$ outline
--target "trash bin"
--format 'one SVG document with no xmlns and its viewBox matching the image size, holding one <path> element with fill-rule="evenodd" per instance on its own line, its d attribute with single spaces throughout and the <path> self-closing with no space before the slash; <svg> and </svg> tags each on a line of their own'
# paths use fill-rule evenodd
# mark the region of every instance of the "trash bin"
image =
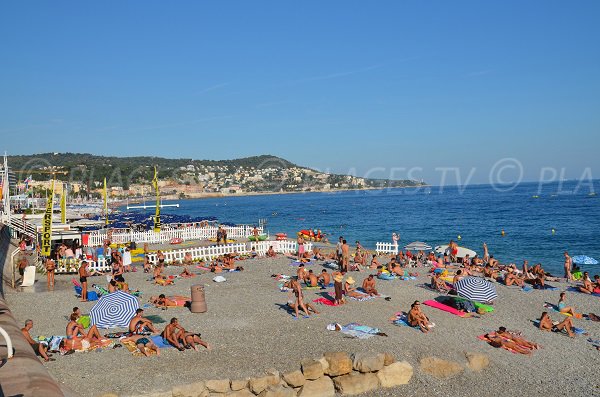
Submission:
<svg viewBox="0 0 600 397">
<path fill-rule="evenodd" d="M 191 285 L 191 305 L 190 309 L 192 313 L 203 313 L 207 311 L 207 307 L 205 299 L 205 293 L 203 285 Z"/>
</svg>

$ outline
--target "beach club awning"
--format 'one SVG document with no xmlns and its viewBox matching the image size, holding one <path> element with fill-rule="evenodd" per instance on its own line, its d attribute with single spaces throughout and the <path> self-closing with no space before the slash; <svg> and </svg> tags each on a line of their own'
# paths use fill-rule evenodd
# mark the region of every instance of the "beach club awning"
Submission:
<svg viewBox="0 0 600 397">
<path fill-rule="evenodd" d="M 591 257 L 584 255 L 579 255 L 572 257 L 573 264 L 574 263 L 580 265 L 597 265 L 598 261 Z"/>
<path fill-rule="evenodd" d="M 409 244 L 404 247 L 405 250 L 418 251 L 427 251 L 432 249 L 433 248 L 424 242 L 416 241 Z"/>
<path fill-rule="evenodd" d="M 479 277 L 467 277 L 460 280 L 453 285 L 458 295 L 467 299 L 483 303 L 491 302 L 498 297 L 495 287 L 491 282 Z"/>
<path fill-rule="evenodd" d="M 117 291 L 106 295 L 102 296 L 90 311 L 91 324 L 95 325 L 99 328 L 128 327 L 130 320 L 134 317 L 136 310 L 140 307 L 136 297 L 121 291 Z"/>
</svg>

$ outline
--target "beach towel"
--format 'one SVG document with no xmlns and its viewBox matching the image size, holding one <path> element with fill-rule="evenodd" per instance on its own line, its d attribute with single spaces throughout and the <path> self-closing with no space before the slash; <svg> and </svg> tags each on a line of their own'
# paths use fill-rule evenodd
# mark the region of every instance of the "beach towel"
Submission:
<svg viewBox="0 0 600 397">
<path fill-rule="evenodd" d="M 543 287 L 539 285 L 537 285 L 533 287 L 534 289 L 551 290 L 559 290 L 559 288 L 546 283 Z"/>
<path fill-rule="evenodd" d="M 209 271 L 211 270 L 210 267 L 205 266 L 201 265 L 197 265 L 196 268 L 203 270 Z"/>
<path fill-rule="evenodd" d="M 465 317 L 465 313 L 458 310 L 452 307 L 436 301 L 434 300 L 428 300 L 423 302 L 423 304 L 449 313 L 460 317 Z"/>
<path fill-rule="evenodd" d="M 315 262 L 310 261 L 306 262 L 295 261 L 290 263 L 290 266 L 296 266 L 296 267 L 300 265 L 300 264 L 304 264 L 305 266 L 310 265 L 311 265 Z"/>
<path fill-rule="evenodd" d="M 308 286 L 304 285 L 302 288 L 302 290 L 312 290 L 325 289 L 325 288 L 319 285 L 315 286 Z"/>
<path fill-rule="evenodd" d="M 359 339 L 368 339 L 374 336 L 382 334 L 379 329 L 357 323 L 349 323 L 351 324 L 344 325 L 340 331 L 342 333 L 351 337 Z"/>
<path fill-rule="evenodd" d="M 385 299 L 390 297 L 387 295 L 381 294 L 377 296 L 370 296 L 374 299 L 377 298 L 381 298 Z M 365 295 L 368 295 L 362 287 L 360 287 L 356 289 L 356 292 L 358 292 Z"/>
<path fill-rule="evenodd" d="M 172 348 L 173 346 L 169 344 L 165 344 L 163 339 L 161 335 L 156 335 L 151 337 L 152 342 L 159 348 Z"/>
<path fill-rule="evenodd" d="M 314 300 L 313 301 L 313 302 L 329 306 L 338 306 L 335 302 L 324 297 L 321 297 Z"/>
<path fill-rule="evenodd" d="M 339 265 L 337 263 L 333 262 L 327 262 L 322 265 L 322 266 L 327 268 L 335 270 L 339 270 Z"/>
<path fill-rule="evenodd" d="M 408 322 L 408 318 L 406 313 L 402 312 L 399 312 L 394 315 L 396 315 L 396 319 L 392 321 L 393 324 L 399 326 L 403 326 L 416 329 L 418 330 L 421 329 L 417 326 L 411 326 Z"/>
<path fill-rule="evenodd" d="M 132 334 L 128 331 L 121 331 L 119 332 L 114 332 L 105 334 L 105 337 L 113 339 L 116 339 L 129 336 Z"/>
<path fill-rule="evenodd" d="M 377 297 L 373 296 L 371 296 L 367 294 L 361 293 L 362 296 L 361 297 L 357 297 L 346 295 L 346 297 L 352 300 L 361 302 L 373 300 Z"/>
<path fill-rule="evenodd" d="M 134 342 L 124 342 L 122 343 L 128 351 L 132 353 L 133 356 L 138 357 L 144 357 L 146 356 L 142 353 L 141 353 L 137 347 Z M 152 356 L 157 354 L 157 352 L 153 350 L 147 349 L 149 355 Z"/>
</svg>

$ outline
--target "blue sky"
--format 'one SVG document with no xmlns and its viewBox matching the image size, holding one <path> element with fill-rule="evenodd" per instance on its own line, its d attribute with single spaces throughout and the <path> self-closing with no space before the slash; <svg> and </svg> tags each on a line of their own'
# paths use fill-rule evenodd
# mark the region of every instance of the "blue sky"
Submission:
<svg viewBox="0 0 600 397">
<path fill-rule="evenodd" d="M 14 1 L 0 5 L 0 123 L 1 149 L 13 154 L 66 151 L 111 155 L 153 155 L 177 158 L 224 159 L 269 153 L 321 170 L 372 176 L 402 178 L 408 176 L 438 184 L 443 177 L 484 184 L 507 157 L 518 160 L 517 168 L 509 166 L 500 179 L 508 181 L 517 178 L 521 166 L 524 181 L 550 176 L 547 166 L 568 178 L 579 178 L 587 172 L 600 179 L 600 24 L 600 1 L 468 2 L 401 1 L 213 2 L 185 1 L 26 2 Z"/>
</svg>

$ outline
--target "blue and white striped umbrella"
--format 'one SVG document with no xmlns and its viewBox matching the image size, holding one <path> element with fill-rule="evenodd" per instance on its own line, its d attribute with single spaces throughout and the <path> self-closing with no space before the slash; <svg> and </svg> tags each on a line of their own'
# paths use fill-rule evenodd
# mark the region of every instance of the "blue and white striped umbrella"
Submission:
<svg viewBox="0 0 600 397">
<path fill-rule="evenodd" d="M 598 261 L 591 257 L 584 255 L 579 255 L 572 257 L 573 264 L 574 263 L 580 265 L 594 265 L 598 264 Z"/>
<path fill-rule="evenodd" d="M 494 285 L 485 279 L 477 277 L 465 277 L 454 284 L 457 294 L 467 299 L 479 302 L 486 303 L 490 302 L 497 298 L 498 296 Z"/>
<path fill-rule="evenodd" d="M 91 324 L 95 325 L 99 328 L 128 327 L 130 321 L 139 307 L 138 301 L 136 297 L 121 291 L 118 291 L 102 296 L 90 311 Z"/>
</svg>

